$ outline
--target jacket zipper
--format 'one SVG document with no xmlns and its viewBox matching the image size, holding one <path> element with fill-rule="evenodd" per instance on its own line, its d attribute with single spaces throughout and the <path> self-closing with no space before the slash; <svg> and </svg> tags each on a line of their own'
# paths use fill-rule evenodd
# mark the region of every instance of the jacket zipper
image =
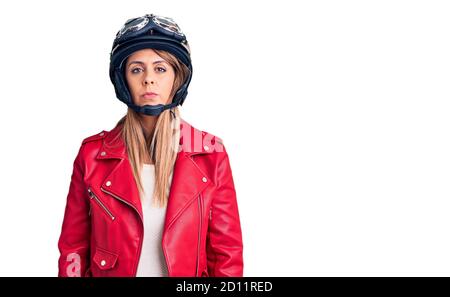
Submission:
<svg viewBox="0 0 450 297">
<path fill-rule="evenodd" d="M 115 217 L 112 213 L 105 205 L 93 192 L 89 186 L 88 190 L 90 197 L 90 198 L 95 200 L 98 204 L 106 213 L 114 222 L 115 219 Z"/>
<path fill-rule="evenodd" d="M 122 202 L 128 205 L 134 209 L 138 214 L 141 220 L 141 233 L 139 237 L 140 238 L 139 243 L 139 247 L 137 261 L 135 264 L 134 271 L 134 276 L 136 276 L 137 272 L 137 268 L 141 253 L 143 242 L 142 238 L 143 236 L 143 219 L 137 208 L 123 199 L 112 193 L 106 190 L 102 187 L 101 186 L 101 190 L 106 193 L 112 196 Z"/>
<path fill-rule="evenodd" d="M 203 212 L 203 206 L 201 196 L 201 194 L 200 193 L 198 197 L 199 215 L 199 224 L 198 239 L 197 258 L 196 272 L 196 276 L 199 276 L 199 272 L 200 256 L 201 237 L 202 228 Z"/>
</svg>

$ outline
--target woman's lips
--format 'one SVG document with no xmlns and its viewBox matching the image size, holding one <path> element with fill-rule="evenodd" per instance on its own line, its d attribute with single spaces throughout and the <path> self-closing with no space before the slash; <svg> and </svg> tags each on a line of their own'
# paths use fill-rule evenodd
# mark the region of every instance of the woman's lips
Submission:
<svg viewBox="0 0 450 297">
<path fill-rule="evenodd" d="M 146 93 L 142 95 L 145 99 L 150 99 L 155 97 L 159 95 L 155 93 L 149 92 L 150 93 Z"/>
</svg>

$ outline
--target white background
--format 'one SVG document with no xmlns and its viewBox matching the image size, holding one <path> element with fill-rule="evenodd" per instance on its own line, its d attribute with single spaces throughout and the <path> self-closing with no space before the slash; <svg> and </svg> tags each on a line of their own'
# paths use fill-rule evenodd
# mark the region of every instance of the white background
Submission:
<svg viewBox="0 0 450 297">
<path fill-rule="evenodd" d="M 116 99 L 108 74 L 109 53 L 115 35 L 127 18 L 153 13 L 174 18 L 188 37 L 191 46 L 194 72 L 187 99 L 181 109 L 182 117 L 196 127 L 222 137 L 230 157 L 238 198 L 244 241 L 244 276 L 397 276 L 450 275 L 450 186 L 450 142 L 449 138 L 450 110 L 450 6 L 447 1 L 98 1 L 3 1 L 0 5 L 1 102 L 0 231 L 0 276 L 56 276 L 58 253 L 57 246 L 74 159 L 83 138 L 110 128 L 125 114 L 126 106 Z"/>
</svg>

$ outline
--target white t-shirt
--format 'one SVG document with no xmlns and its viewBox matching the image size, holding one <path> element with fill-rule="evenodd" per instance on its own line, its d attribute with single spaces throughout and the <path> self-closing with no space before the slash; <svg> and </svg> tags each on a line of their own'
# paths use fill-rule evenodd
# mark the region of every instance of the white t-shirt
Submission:
<svg viewBox="0 0 450 297">
<path fill-rule="evenodd" d="M 138 277 L 143 276 L 143 277 L 152 276 L 159 277 L 168 275 L 166 263 L 161 244 L 162 240 L 162 236 L 166 211 L 166 207 L 161 208 L 157 206 L 152 205 L 153 196 L 155 181 L 155 169 L 153 164 L 144 164 L 141 173 L 141 178 L 145 192 L 141 196 L 144 224 L 144 228 L 143 243 L 136 276 Z"/>
</svg>

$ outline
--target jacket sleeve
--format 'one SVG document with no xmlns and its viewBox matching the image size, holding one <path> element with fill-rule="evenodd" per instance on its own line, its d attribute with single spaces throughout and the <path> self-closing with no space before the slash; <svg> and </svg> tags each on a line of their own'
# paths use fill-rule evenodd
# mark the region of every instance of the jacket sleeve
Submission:
<svg viewBox="0 0 450 297">
<path fill-rule="evenodd" d="M 207 257 L 207 267 L 209 276 L 218 277 L 224 276 L 239 277 L 243 276 L 243 247 L 240 221 L 233 178 L 228 156 L 224 149 L 216 171 L 216 188 L 213 195 L 206 245 Z"/>
<path fill-rule="evenodd" d="M 90 218 L 89 214 L 90 208 L 90 203 L 87 191 L 84 182 L 84 164 L 82 152 L 84 145 L 82 144 L 73 164 L 73 169 L 65 210 L 60 237 L 58 242 L 58 246 L 60 253 L 58 264 L 59 268 L 58 276 L 61 277 L 87 276 L 90 267 L 89 260 L 90 234 Z"/>
</svg>

